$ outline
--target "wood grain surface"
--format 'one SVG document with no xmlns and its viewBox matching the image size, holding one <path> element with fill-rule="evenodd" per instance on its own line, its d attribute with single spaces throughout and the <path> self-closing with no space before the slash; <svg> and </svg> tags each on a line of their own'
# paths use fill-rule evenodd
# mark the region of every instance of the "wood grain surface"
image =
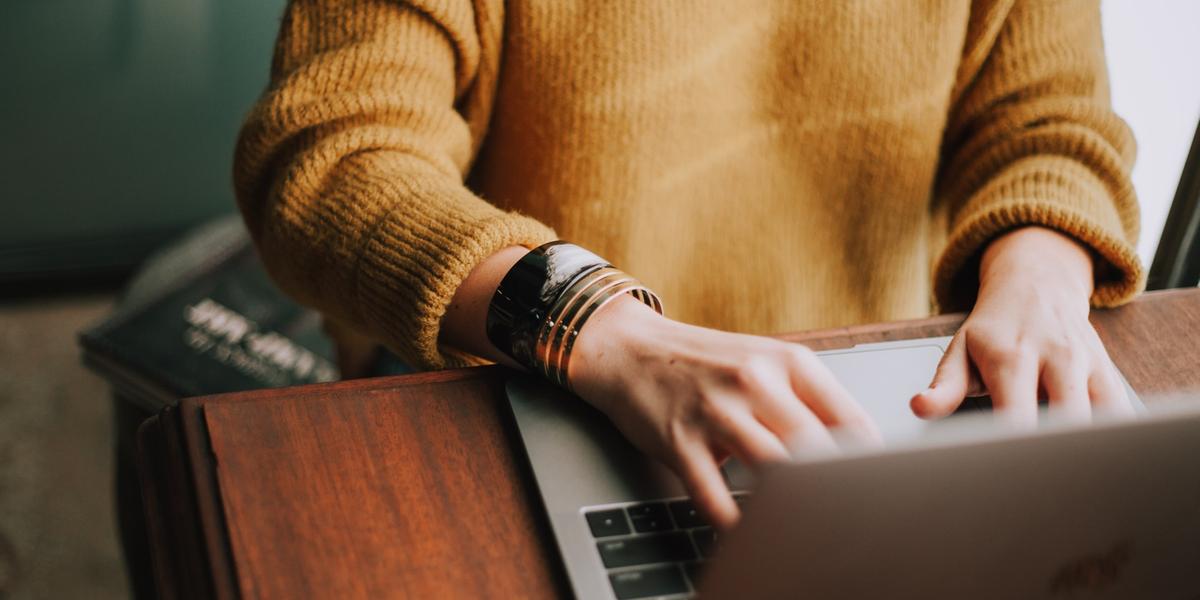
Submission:
<svg viewBox="0 0 1200 600">
<path fill-rule="evenodd" d="M 190 489 L 158 490 L 151 520 L 181 519 L 161 499 L 172 494 L 192 494 L 205 548 L 199 553 L 174 546 L 197 541 L 162 539 L 157 547 L 173 556 L 159 561 L 182 573 L 179 556 L 204 563 L 215 596 L 260 598 L 343 597 L 449 598 L 453 597 L 542 598 L 566 596 L 570 593 L 503 397 L 504 368 L 476 368 L 185 400 L 175 419 L 188 455 L 170 467 L 190 472 Z M 1195 337 L 1200 331 L 1200 289 L 1149 294 L 1125 308 L 1096 313 L 1093 319 L 1112 356 L 1136 390 L 1152 403 L 1156 395 L 1200 390 L 1200 358 Z M 857 327 L 781 336 L 821 350 L 861 343 L 951 334 L 963 318 L 951 315 L 916 321 Z M 180 588 L 190 583 L 167 574 L 162 585 L 175 596 L 193 595 Z M 157 531 L 190 530 L 177 524 L 159 525 Z M 149 427 L 145 436 L 163 435 Z M 150 477 L 149 487 L 165 485 Z"/>
<path fill-rule="evenodd" d="M 537 500 L 527 487 L 505 427 L 502 378 L 498 377 L 465 377 L 440 384 L 310 395 L 290 399 L 211 403 L 204 412 L 215 457 L 239 584 L 246 597 L 294 597 L 298 589 L 312 597 L 410 598 L 471 597 L 553 597 L 559 591 L 547 546 L 528 542 L 545 536 L 528 505 Z"/>
</svg>

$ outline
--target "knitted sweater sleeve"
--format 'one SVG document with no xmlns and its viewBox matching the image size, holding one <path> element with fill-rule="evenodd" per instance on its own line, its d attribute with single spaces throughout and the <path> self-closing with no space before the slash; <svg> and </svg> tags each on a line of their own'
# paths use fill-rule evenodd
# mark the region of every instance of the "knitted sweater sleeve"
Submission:
<svg viewBox="0 0 1200 600">
<path fill-rule="evenodd" d="M 415 366 L 435 368 L 472 362 L 470 357 L 438 345 L 439 324 L 456 289 L 475 265 L 496 251 L 511 245 L 533 246 L 555 238 L 551 230 L 526 216 L 502 211 L 470 192 L 462 182 L 486 127 L 495 82 L 503 17 L 501 1 L 431 0 L 427 3 L 386 0 L 291 0 L 285 13 L 274 58 L 270 85 L 246 120 L 236 148 L 234 180 L 240 209 L 269 271 L 287 292 L 334 318 L 370 333 Z"/>
<path fill-rule="evenodd" d="M 978 288 L 978 261 L 984 247 L 1003 232 L 1024 225 L 1042 225 L 1069 235 L 1093 250 L 1096 277 L 1093 306 L 1112 306 L 1128 301 L 1144 287 L 1144 272 L 1134 249 L 1139 227 L 1139 210 L 1129 176 L 1136 149 L 1129 129 L 1111 110 L 1100 25 L 1099 3 L 1092 0 L 976 1 L 944 139 L 935 200 L 948 218 L 949 236 L 934 269 L 934 293 L 941 310 L 959 310 L 969 307 Z"/>
</svg>

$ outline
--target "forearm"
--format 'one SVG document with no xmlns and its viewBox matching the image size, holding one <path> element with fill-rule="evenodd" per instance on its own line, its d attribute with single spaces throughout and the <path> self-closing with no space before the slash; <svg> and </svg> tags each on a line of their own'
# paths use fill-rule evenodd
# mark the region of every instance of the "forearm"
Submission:
<svg viewBox="0 0 1200 600">
<path fill-rule="evenodd" d="M 977 39 L 990 45 L 986 52 L 976 51 L 970 54 L 987 58 L 962 71 L 946 126 L 936 187 L 937 205 L 946 212 L 949 235 L 934 268 L 934 292 L 941 311 L 963 310 L 974 304 L 980 255 L 986 247 L 1015 228 L 1036 225 L 1060 231 L 1089 249 L 1094 262 L 1092 306 L 1111 306 L 1129 300 L 1143 285 L 1143 271 L 1135 250 L 1138 226 L 1136 198 L 1129 177 L 1135 147 L 1129 130 L 1110 107 L 1098 8 L 1093 1 L 1015 3 L 995 32 Z"/>
<path fill-rule="evenodd" d="M 476 140 L 464 133 L 484 130 L 486 110 L 463 113 L 455 107 L 484 105 L 491 85 L 477 69 L 481 53 L 460 48 L 473 45 L 476 33 L 468 0 L 435 3 L 424 10 L 407 3 L 360 0 L 349 2 L 290 2 L 281 29 L 270 87 L 248 117 L 237 146 L 235 185 L 239 205 L 267 268 L 279 286 L 300 301 L 382 343 L 413 368 L 434 369 L 474 362 L 469 354 L 448 352 L 439 343 L 439 326 L 452 295 L 472 267 L 508 246 L 534 246 L 555 238 L 552 230 L 531 218 L 497 209 L 462 184 Z"/>
</svg>

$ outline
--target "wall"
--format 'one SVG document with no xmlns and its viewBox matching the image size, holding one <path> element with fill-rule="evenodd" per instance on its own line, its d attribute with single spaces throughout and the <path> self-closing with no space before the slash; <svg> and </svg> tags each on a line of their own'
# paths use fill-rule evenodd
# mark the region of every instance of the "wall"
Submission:
<svg viewBox="0 0 1200 600">
<path fill-rule="evenodd" d="M 77 253 L 135 242 L 139 235 L 174 231 L 213 215 L 234 210 L 231 180 L 233 141 L 243 116 L 264 86 L 284 0 L 3 0 L 0 4 L 0 62 L 0 159 L 4 187 L 0 225 L 0 272 L 7 259 L 37 261 L 64 241 L 111 240 L 112 245 L 77 246 Z M 22 246 L 38 249 L 14 256 Z"/>
<path fill-rule="evenodd" d="M 1143 225 L 1138 251 L 1148 268 L 1151 262 L 1200 116 L 1200 3 L 1192 0 L 1103 0 L 1102 12 L 1115 109 L 1131 126 L 1138 141 L 1138 159 L 1133 172 L 1133 180 L 1142 205 Z"/>
</svg>

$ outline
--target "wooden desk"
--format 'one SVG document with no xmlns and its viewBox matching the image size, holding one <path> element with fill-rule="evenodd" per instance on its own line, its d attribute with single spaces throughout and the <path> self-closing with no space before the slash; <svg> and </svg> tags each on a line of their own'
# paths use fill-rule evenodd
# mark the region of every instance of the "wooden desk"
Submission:
<svg viewBox="0 0 1200 600">
<path fill-rule="evenodd" d="M 504 369 L 497 367 L 477 368 L 191 399 L 147 422 L 139 433 L 145 494 L 160 586 L 168 597 L 505 597 L 544 598 L 569 595 L 568 587 L 503 395 Z M 1144 396 L 1200 390 L 1200 358 L 1195 337 L 1200 331 L 1200 289 L 1149 294 L 1125 308 L 1095 314 L 1093 319 L 1113 358 L 1135 389 Z M 963 317 L 952 315 L 922 320 L 830 330 L 784 336 L 821 350 L 859 343 L 951 334 Z"/>
</svg>

